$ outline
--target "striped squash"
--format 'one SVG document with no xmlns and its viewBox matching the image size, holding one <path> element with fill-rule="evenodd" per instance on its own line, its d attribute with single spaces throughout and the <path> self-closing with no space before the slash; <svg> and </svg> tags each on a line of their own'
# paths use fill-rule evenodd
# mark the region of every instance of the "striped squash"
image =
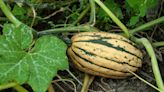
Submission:
<svg viewBox="0 0 164 92">
<path fill-rule="evenodd" d="M 68 55 L 76 68 L 80 70 L 89 74 L 106 77 L 109 78 L 120 79 L 125 78 L 132 75 L 132 74 L 127 71 L 129 70 L 133 72 L 137 71 L 142 65 L 142 57 L 143 57 L 141 52 L 135 45 L 135 44 L 126 38 L 120 35 L 116 34 L 109 33 L 103 32 L 81 32 L 83 33 L 79 33 L 72 37 L 71 42 L 72 40 L 72 43 L 70 47 L 68 49 Z"/>
</svg>

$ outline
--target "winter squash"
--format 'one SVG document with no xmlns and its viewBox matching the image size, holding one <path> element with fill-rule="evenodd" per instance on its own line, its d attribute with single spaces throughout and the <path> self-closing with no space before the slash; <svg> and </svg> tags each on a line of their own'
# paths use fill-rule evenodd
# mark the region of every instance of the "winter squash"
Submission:
<svg viewBox="0 0 164 92">
<path fill-rule="evenodd" d="M 133 42 L 126 38 L 120 35 L 111 33 L 103 32 L 81 32 L 83 33 L 79 33 L 73 36 L 71 40 L 72 42 L 71 46 L 68 49 L 68 55 L 76 68 L 82 71 L 92 75 L 101 76 L 109 78 L 120 79 L 125 78 L 132 75 L 132 74 L 127 71 L 129 70 L 135 73 L 142 65 L 142 53 L 136 46 Z"/>
</svg>

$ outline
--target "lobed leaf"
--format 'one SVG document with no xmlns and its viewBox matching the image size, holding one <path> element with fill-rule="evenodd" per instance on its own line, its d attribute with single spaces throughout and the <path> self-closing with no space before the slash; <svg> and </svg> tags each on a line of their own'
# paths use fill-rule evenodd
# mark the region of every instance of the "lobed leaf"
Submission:
<svg viewBox="0 0 164 92">
<path fill-rule="evenodd" d="M 66 48 L 67 48 L 66 44 L 56 37 L 52 36 L 44 36 L 37 39 L 33 47 L 30 47 L 32 43 L 33 39 L 32 30 L 31 28 L 23 24 L 17 27 L 16 27 L 11 24 L 5 24 L 3 30 L 3 35 L 0 36 L 0 84 L 5 84 L 11 82 L 16 82 L 20 84 L 27 83 L 32 87 L 35 92 L 45 92 L 49 85 L 52 79 L 56 74 L 58 70 L 63 70 L 68 68 L 68 64 L 66 54 Z"/>
<path fill-rule="evenodd" d="M 30 69 L 31 73 L 28 82 L 33 88 L 36 92 L 42 92 L 43 89 L 45 91 L 50 83 L 54 75 L 56 75 L 58 69 L 59 70 L 63 70 L 67 68 L 68 68 L 67 58 L 65 54 L 66 49 L 66 45 L 60 40 L 57 38 L 53 36 L 46 36 L 39 38 L 36 42 L 36 43 L 34 47 L 31 51 L 27 56 L 27 59 L 33 62 L 30 62 Z"/>
</svg>

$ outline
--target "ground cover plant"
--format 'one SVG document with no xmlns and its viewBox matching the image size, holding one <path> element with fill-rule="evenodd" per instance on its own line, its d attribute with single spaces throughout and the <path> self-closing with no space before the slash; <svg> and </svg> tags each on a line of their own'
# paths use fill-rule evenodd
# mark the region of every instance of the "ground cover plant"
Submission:
<svg viewBox="0 0 164 92">
<path fill-rule="evenodd" d="M 136 74 L 130 71 L 136 77 L 132 77 L 122 80 L 107 79 L 102 77 L 96 77 L 95 79 L 87 91 L 94 92 L 94 91 L 115 92 L 138 92 L 142 91 L 147 92 L 164 92 L 164 88 L 162 78 L 164 77 L 163 68 L 164 63 L 163 59 L 164 51 L 164 29 L 163 31 L 164 20 L 163 1 L 153 0 L 123 0 L 125 1 L 117 0 L 60 0 L 56 1 L 50 0 L 0 0 L 0 6 L 1 10 L 0 15 L 1 30 L 0 41 L 0 89 L 4 92 L 9 91 L 28 92 L 46 92 L 44 91 L 53 92 L 55 91 L 60 92 L 69 92 L 73 91 L 77 92 L 81 90 L 83 81 L 84 73 L 79 71 L 69 62 L 69 58 L 66 54 L 66 50 L 71 44 L 70 38 L 77 33 L 87 31 L 100 31 L 119 34 L 124 36 L 134 42 L 142 51 L 144 55 L 143 66 Z"/>
</svg>

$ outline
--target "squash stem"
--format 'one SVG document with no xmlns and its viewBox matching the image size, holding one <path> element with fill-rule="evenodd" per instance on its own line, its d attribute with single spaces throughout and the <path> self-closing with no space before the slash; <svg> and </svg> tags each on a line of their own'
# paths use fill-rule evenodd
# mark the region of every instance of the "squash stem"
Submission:
<svg viewBox="0 0 164 92">
<path fill-rule="evenodd" d="M 95 3 L 95 1 L 93 0 L 89 0 L 91 8 L 90 18 L 89 23 L 92 25 L 90 26 L 94 26 L 96 22 L 96 11 L 95 6 L 96 8 Z"/>
<path fill-rule="evenodd" d="M 156 24 L 164 22 L 164 16 L 163 16 L 159 18 L 144 24 L 134 29 L 130 30 L 130 34 L 132 34 L 132 35 L 145 29 L 152 26 L 156 25 Z"/>
<path fill-rule="evenodd" d="M 83 25 L 71 27 L 67 27 L 59 28 L 50 29 L 42 31 L 37 32 L 38 35 L 47 34 L 49 34 L 59 32 L 83 32 L 96 31 L 100 31 L 98 29 L 87 24 Z"/>
<path fill-rule="evenodd" d="M 90 85 L 94 79 L 95 76 L 90 75 L 86 73 L 85 73 L 83 85 L 81 91 L 82 92 L 88 92 L 88 89 Z"/>
<path fill-rule="evenodd" d="M 77 20 L 73 22 L 73 25 L 76 25 L 86 14 L 89 10 L 90 8 L 90 6 L 88 5 L 85 10 L 81 13 Z"/>
<path fill-rule="evenodd" d="M 128 69 L 129 72 L 142 81 L 151 87 L 160 92 L 162 90 L 159 89 L 155 86 L 144 79 L 133 72 Z"/>
<path fill-rule="evenodd" d="M 13 87 L 15 89 L 19 92 L 28 92 L 25 88 L 19 85 L 17 85 Z"/>
<path fill-rule="evenodd" d="M 3 12 L 11 22 L 17 26 L 19 26 L 21 23 L 10 11 L 3 1 L 4 0 L 0 0 L 0 8 L 1 8 Z"/>
<path fill-rule="evenodd" d="M 148 53 L 151 58 L 152 67 L 156 82 L 158 87 L 161 91 L 159 92 L 164 92 L 164 86 L 162 78 L 159 70 L 158 63 L 156 58 L 155 53 L 152 46 L 149 41 L 145 38 L 141 38 L 139 39 L 134 37 L 131 39 L 137 43 L 142 44 L 143 44 L 146 49 Z"/>
<path fill-rule="evenodd" d="M 160 41 L 162 42 L 157 42 L 153 43 L 154 48 L 155 47 L 159 47 L 164 46 L 164 41 Z"/>
<path fill-rule="evenodd" d="M 55 92 L 55 91 L 52 84 L 50 84 L 48 90 L 46 91 L 51 92 Z"/>
<path fill-rule="evenodd" d="M 0 90 L 2 90 L 7 89 L 12 87 L 18 91 L 19 92 L 29 92 L 27 90 L 18 84 L 14 82 L 6 84 L 3 85 L 0 85 Z"/>
<path fill-rule="evenodd" d="M 93 0 L 105 11 L 116 24 L 123 30 L 126 35 L 127 38 L 131 37 L 130 36 L 129 32 L 126 26 L 113 14 L 110 9 L 109 9 L 99 0 Z"/>
<path fill-rule="evenodd" d="M 4 90 L 5 89 L 10 88 L 17 85 L 16 83 L 12 82 L 13 83 L 3 84 L 5 85 L 0 85 L 0 90 Z"/>
</svg>

